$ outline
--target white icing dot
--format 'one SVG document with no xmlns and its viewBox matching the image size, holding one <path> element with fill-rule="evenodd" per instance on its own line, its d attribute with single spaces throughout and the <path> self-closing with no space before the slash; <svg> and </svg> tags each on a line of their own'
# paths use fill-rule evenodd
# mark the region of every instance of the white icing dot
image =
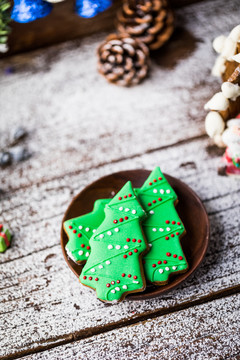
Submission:
<svg viewBox="0 0 240 360">
<path fill-rule="evenodd" d="M 111 263 L 108 259 L 106 262 L 107 266 L 108 265 Z"/>
<path fill-rule="evenodd" d="M 166 193 L 170 193 L 170 192 L 169 188 L 167 191 L 166 189 Z"/>
<path fill-rule="evenodd" d="M 124 245 L 124 249 L 128 249 L 130 247 L 128 245 Z"/>
<path fill-rule="evenodd" d="M 83 251 L 81 250 L 77 253 L 80 255 L 84 254 L 83 253 Z"/>
<path fill-rule="evenodd" d="M 89 252 L 86 252 L 85 256 L 86 255 L 87 258 L 90 254 Z"/>
<path fill-rule="evenodd" d="M 168 271 L 170 270 L 169 267 L 165 267 L 165 270 Z"/>
<path fill-rule="evenodd" d="M 111 293 L 115 293 L 115 290 L 113 289 L 112 288 Z"/>
<path fill-rule="evenodd" d="M 136 210 L 132 210 L 132 214 L 136 214 Z"/>
<path fill-rule="evenodd" d="M 113 232 L 109 231 L 107 233 L 109 236 L 113 234 L 111 233 Z"/>
<path fill-rule="evenodd" d="M 96 229 L 93 229 L 93 233 L 97 232 L 96 231 Z"/>
<path fill-rule="evenodd" d="M 130 209 L 129 208 L 125 208 L 125 212 L 128 212 Z"/>
<path fill-rule="evenodd" d="M 121 247 L 120 245 L 116 245 L 116 249 L 118 250 L 122 248 Z"/>
<path fill-rule="evenodd" d="M 119 210 L 122 211 L 123 209 L 122 205 L 120 208 L 119 206 Z"/>
<path fill-rule="evenodd" d="M 116 291 L 120 291 L 120 288 L 118 287 L 115 288 Z"/>
<path fill-rule="evenodd" d="M 96 271 L 95 268 L 93 268 L 89 271 L 94 272 Z"/>
<path fill-rule="evenodd" d="M 135 281 L 132 282 L 138 284 L 140 282 L 138 281 L 133 280 Z"/>
<path fill-rule="evenodd" d="M 90 230 L 88 226 L 85 230 L 86 232 L 90 232 L 88 231 Z"/>
<path fill-rule="evenodd" d="M 104 234 L 100 234 L 99 236 L 101 239 L 104 238 Z"/>
<path fill-rule="evenodd" d="M 113 249 L 113 246 L 112 245 L 108 245 L 108 249 Z"/>
<path fill-rule="evenodd" d="M 79 226 L 80 231 L 83 227 L 84 226 Z"/>
<path fill-rule="evenodd" d="M 155 189 L 154 188 L 153 193 L 157 193 L 157 189 Z"/>
<path fill-rule="evenodd" d="M 149 243 L 149 247 L 152 247 L 152 244 Z"/>
<path fill-rule="evenodd" d="M 163 194 L 164 194 L 164 190 L 162 189 L 160 189 L 160 193 Z"/>
<path fill-rule="evenodd" d="M 152 210 L 151 209 L 149 213 L 151 214 L 154 214 L 154 211 Z"/>
<path fill-rule="evenodd" d="M 166 230 L 169 231 L 171 230 L 170 227 L 167 227 Z"/>
<path fill-rule="evenodd" d="M 127 289 L 127 285 L 123 285 L 122 287 L 123 289 Z"/>
<path fill-rule="evenodd" d="M 159 273 L 163 273 L 163 269 L 159 269 Z"/>
<path fill-rule="evenodd" d="M 177 269 L 177 266 L 173 266 L 172 269 L 175 270 Z"/>
<path fill-rule="evenodd" d="M 119 228 L 115 228 L 115 230 L 114 228 L 115 232 L 119 232 Z"/>
<path fill-rule="evenodd" d="M 103 265 L 100 265 L 98 266 L 100 270 L 101 269 L 103 268 Z"/>
<path fill-rule="evenodd" d="M 159 228 L 159 231 L 163 232 L 165 230 L 163 228 Z"/>
<path fill-rule="evenodd" d="M 152 231 L 156 232 L 158 230 L 155 228 L 153 228 Z"/>
</svg>

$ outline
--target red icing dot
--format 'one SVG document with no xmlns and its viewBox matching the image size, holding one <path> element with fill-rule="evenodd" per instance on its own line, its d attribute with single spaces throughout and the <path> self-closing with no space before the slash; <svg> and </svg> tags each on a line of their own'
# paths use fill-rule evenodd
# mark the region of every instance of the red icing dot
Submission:
<svg viewBox="0 0 240 360">
<path fill-rule="evenodd" d="M 132 254 L 132 252 L 127 253 L 131 256 Z"/>
<path fill-rule="evenodd" d="M 176 232 L 176 235 L 179 235 L 179 232 Z"/>
<path fill-rule="evenodd" d="M 180 259 L 178 260 L 183 260 L 183 257 L 181 256 L 177 257 Z"/>
<path fill-rule="evenodd" d="M 132 194 L 128 194 L 129 197 L 132 197 Z"/>
<path fill-rule="evenodd" d="M 69 229 L 72 229 L 72 226 L 69 226 Z"/>
<path fill-rule="evenodd" d="M 150 187 L 152 184 L 152 182 L 149 182 Z"/>
<path fill-rule="evenodd" d="M 82 235 L 80 232 L 78 235 L 79 238 L 83 236 Z"/>
<path fill-rule="evenodd" d="M 100 279 L 96 278 L 95 277 L 95 281 L 98 281 Z"/>
<path fill-rule="evenodd" d="M 162 180 L 162 177 L 157 178 L 160 180 Z"/>
<path fill-rule="evenodd" d="M 92 280 L 92 277 L 90 275 L 89 280 Z"/>
<path fill-rule="evenodd" d="M 73 232 L 74 233 L 78 232 L 74 229 Z"/>
<path fill-rule="evenodd" d="M 108 287 L 110 287 L 110 284 L 108 283 L 105 285 Z"/>
<path fill-rule="evenodd" d="M 132 238 L 132 242 L 136 242 L 136 241 L 135 237 L 133 240 Z"/>
<path fill-rule="evenodd" d="M 167 252 L 166 254 L 167 256 L 171 256 L 171 253 Z"/>
<path fill-rule="evenodd" d="M 121 218 L 120 217 L 119 222 L 123 222 L 123 218 Z"/>
<path fill-rule="evenodd" d="M 127 195 L 124 195 L 124 198 L 127 198 Z"/>
<path fill-rule="evenodd" d="M 157 182 L 156 178 L 155 180 L 154 178 L 153 182 Z"/>
<path fill-rule="evenodd" d="M 84 281 L 87 277 L 85 276 L 83 276 Z"/>
<path fill-rule="evenodd" d="M 111 284 L 114 285 L 115 283 L 115 281 L 111 281 Z"/>
<path fill-rule="evenodd" d="M 158 201 L 162 201 L 162 198 L 158 198 Z"/>
<path fill-rule="evenodd" d="M 127 255 L 123 255 L 123 258 L 127 258 Z"/>
<path fill-rule="evenodd" d="M 83 244 L 81 244 L 81 247 L 84 248 L 86 246 Z"/>
<path fill-rule="evenodd" d="M 118 283 L 120 283 L 120 280 L 115 281 Z"/>
<path fill-rule="evenodd" d="M 118 222 L 116 219 L 112 222 L 115 224 Z"/>
<path fill-rule="evenodd" d="M 165 260 L 162 262 L 165 264 L 167 264 L 167 261 Z"/>
<path fill-rule="evenodd" d="M 167 236 L 164 238 L 167 240 L 170 238 Z"/>
<path fill-rule="evenodd" d="M 124 219 L 127 220 L 128 220 L 128 217 L 126 215 Z"/>
<path fill-rule="evenodd" d="M 137 276 L 133 276 L 133 279 L 137 279 Z"/>
<path fill-rule="evenodd" d="M 148 205 L 149 206 L 153 205 L 149 202 Z"/>
<path fill-rule="evenodd" d="M 122 200 L 122 197 L 119 197 L 118 200 Z"/>
<path fill-rule="evenodd" d="M 124 273 L 123 272 L 121 276 L 124 277 L 125 277 L 126 274 Z"/>
<path fill-rule="evenodd" d="M 90 248 L 90 246 L 88 246 L 85 248 L 89 250 Z"/>
<path fill-rule="evenodd" d="M 128 274 L 129 279 L 131 276 L 131 274 Z"/>
<path fill-rule="evenodd" d="M 141 243 L 141 240 L 139 238 L 138 243 Z"/>
<path fill-rule="evenodd" d="M 168 220 L 165 221 L 167 225 L 168 224 L 171 222 Z"/>
<path fill-rule="evenodd" d="M 177 255 L 175 254 L 172 256 L 175 258 L 177 258 Z"/>
<path fill-rule="evenodd" d="M 181 223 L 179 222 L 177 222 L 177 225 L 181 225 Z"/>
<path fill-rule="evenodd" d="M 129 242 L 131 241 L 130 238 L 127 238 L 126 241 Z"/>
<path fill-rule="evenodd" d="M 137 253 L 139 251 L 136 249 L 134 249 L 134 252 Z"/>
<path fill-rule="evenodd" d="M 171 234 L 171 237 L 174 237 L 174 234 Z"/>
<path fill-rule="evenodd" d="M 161 264 L 162 262 L 163 261 L 158 261 L 158 264 Z"/>
<path fill-rule="evenodd" d="M 151 201 L 154 203 L 156 203 L 156 200 Z"/>
<path fill-rule="evenodd" d="M 177 222 L 173 221 L 172 220 L 172 224 L 175 224 Z"/>
<path fill-rule="evenodd" d="M 156 266 L 156 264 L 152 264 L 152 267 L 155 268 Z"/>
</svg>

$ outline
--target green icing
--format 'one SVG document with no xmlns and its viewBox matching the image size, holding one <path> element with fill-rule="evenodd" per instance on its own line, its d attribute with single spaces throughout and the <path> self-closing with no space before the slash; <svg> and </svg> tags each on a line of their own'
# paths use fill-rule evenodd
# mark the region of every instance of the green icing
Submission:
<svg viewBox="0 0 240 360">
<path fill-rule="evenodd" d="M 2 224 L 0 224 L 0 253 L 1 253 L 5 252 L 8 247 L 10 246 L 11 240 L 11 234 L 9 230 L 4 228 Z"/>
<path fill-rule="evenodd" d="M 65 248 L 68 255 L 74 262 L 80 263 L 86 261 L 90 253 L 89 241 L 91 237 L 96 230 L 103 221 L 105 216 L 104 212 L 105 204 L 109 203 L 110 199 L 103 199 L 95 201 L 93 211 L 87 214 L 68 220 L 64 222 L 64 229 L 68 236 L 69 240 Z"/>
<path fill-rule="evenodd" d="M 158 284 L 163 282 L 167 282 L 171 273 L 187 271 L 188 265 L 182 250 L 179 238 L 185 231 L 184 227 L 179 217 L 175 208 L 175 203 L 177 200 L 177 195 L 167 181 L 159 167 L 156 167 L 145 182 L 141 189 L 137 190 L 138 198 L 142 206 L 147 213 L 147 217 L 142 223 L 143 230 L 145 234 L 151 250 L 144 256 L 144 268 L 146 279 L 151 282 Z"/>
<path fill-rule="evenodd" d="M 145 213 L 138 201 L 132 187 L 131 182 L 127 182 L 114 198 L 105 207 L 105 219 L 90 239 L 91 253 L 84 267 L 80 276 L 81 283 L 96 290 L 98 299 L 109 302 L 120 301 L 128 292 L 143 291 L 145 288 L 145 280 L 142 267 L 140 260 L 140 255 L 147 250 L 147 245 L 139 222 L 145 217 Z"/>
</svg>

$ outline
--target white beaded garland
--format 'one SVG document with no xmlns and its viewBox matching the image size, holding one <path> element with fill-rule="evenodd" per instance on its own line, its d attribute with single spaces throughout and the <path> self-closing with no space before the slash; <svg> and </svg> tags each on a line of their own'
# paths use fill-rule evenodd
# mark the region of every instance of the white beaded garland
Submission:
<svg viewBox="0 0 240 360">
<path fill-rule="evenodd" d="M 115 290 L 113 289 L 112 288 L 111 293 L 115 293 Z"/>
<path fill-rule="evenodd" d="M 170 270 L 169 267 L 165 267 L 165 270 L 168 271 Z"/>
<path fill-rule="evenodd" d="M 175 270 L 177 269 L 177 266 L 172 266 L 172 269 Z"/>
<path fill-rule="evenodd" d="M 94 272 L 96 271 L 95 268 L 93 268 L 89 271 Z"/>
<path fill-rule="evenodd" d="M 83 255 L 83 251 L 81 249 L 78 253 L 79 255 Z"/>
<path fill-rule="evenodd" d="M 113 234 L 111 233 L 113 232 L 109 231 L 107 233 L 109 236 Z"/>
<path fill-rule="evenodd" d="M 151 209 L 149 213 L 151 214 L 154 214 L 154 211 L 152 210 Z"/>
<path fill-rule="evenodd" d="M 111 263 L 108 259 L 106 262 L 107 266 L 108 265 Z"/>
<path fill-rule="evenodd" d="M 99 237 L 99 238 L 103 239 L 101 238 L 104 238 L 104 234 L 100 234 Z"/>
<path fill-rule="evenodd" d="M 79 229 L 82 230 L 83 226 L 82 227 L 80 224 Z"/>
<path fill-rule="evenodd" d="M 129 208 L 125 208 L 125 212 L 128 212 L 130 209 Z"/>
<path fill-rule="evenodd" d="M 135 281 L 132 282 L 138 284 L 140 282 L 138 281 L 133 280 Z"/>
<path fill-rule="evenodd" d="M 108 249 L 113 249 L 113 247 L 110 243 L 110 245 L 108 245 Z"/>
<path fill-rule="evenodd" d="M 122 205 L 120 208 L 119 206 L 119 210 L 122 211 L 123 209 Z"/>
<path fill-rule="evenodd" d="M 115 230 L 114 228 L 115 232 L 119 232 L 119 228 L 115 228 Z"/>
<path fill-rule="evenodd" d="M 96 229 L 93 229 L 93 233 L 97 232 L 96 231 Z"/>
<path fill-rule="evenodd" d="M 123 285 L 122 287 L 123 289 L 127 289 L 127 285 Z"/>
<path fill-rule="evenodd" d="M 164 190 L 162 189 L 160 189 L 160 193 L 163 194 L 164 194 Z"/>
<path fill-rule="evenodd" d="M 132 214 L 136 214 L 136 210 L 132 210 Z"/>
<path fill-rule="evenodd" d="M 90 232 L 88 231 L 90 230 L 88 226 L 85 230 L 86 232 Z"/>
<path fill-rule="evenodd" d="M 128 245 L 124 245 L 124 249 L 128 249 L 130 247 Z"/>
<path fill-rule="evenodd" d="M 165 230 L 163 228 L 159 228 L 159 231 L 162 232 Z"/>
<path fill-rule="evenodd" d="M 159 269 L 159 273 L 163 273 L 164 270 L 163 269 Z"/>
<path fill-rule="evenodd" d="M 101 269 L 103 268 L 103 265 L 100 265 L 98 266 L 100 270 Z"/>
<path fill-rule="evenodd" d="M 116 291 L 120 291 L 120 288 L 118 287 L 115 288 Z"/>
<path fill-rule="evenodd" d="M 157 193 L 157 189 L 155 189 L 154 188 L 153 193 Z"/>
<path fill-rule="evenodd" d="M 121 246 L 119 245 L 117 245 L 115 246 L 117 250 L 121 249 Z"/>
<path fill-rule="evenodd" d="M 167 227 L 166 230 L 169 231 L 172 229 L 169 227 Z"/>
<path fill-rule="evenodd" d="M 158 230 L 155 228 L 153 228 L 152 231 L 155 232 Z"/>
<path fill-rule="evenodd" d="M 165 191 L 167 192 L 165 193 L 168 193 L 169 195 L 170 191 L 169 189 Z"/>
<path fill-rule="evenodd" d="M 86 254 L 86 257 L 89 257 L 90 253 L 88 252 L 86 252 L 85 256 Z"/>
</svg>

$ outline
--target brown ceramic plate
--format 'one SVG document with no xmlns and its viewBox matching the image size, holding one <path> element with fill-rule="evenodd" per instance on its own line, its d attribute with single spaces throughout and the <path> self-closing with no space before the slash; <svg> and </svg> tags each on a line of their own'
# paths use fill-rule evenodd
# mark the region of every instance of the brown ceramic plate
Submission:
<svg viewBox="0 0 240 360">
<path fill-rule="evenodd" d="M 189 265 L 189 270 L 185 273 L 171 277 L 168 284 L 162 286 L 158 286 L 149 285 L 144 292 L 128 295 L 125 299 L 132 300 L 142 300 L 156 297 L 176 287 L 191 275 L 195 271 L 202 261 L 207 249 L 209 241 L 209 220 L 205 209 L 200 199 L 186 184 L 175 178 L 165 174 L 166 178 L 177 194 L 179 201 L 177 205 L 177 210 L 186 228 L 186 234 L 181 240 L 181 244 Z M 101 178 L 88 186 L 75 197 L 70 204 L 63 218 L 61 232 L 61 243 L 62 249 L 66 262 L 77 277 L 81 274 L 82 266 L 75 263 L 68 257 L 65 250 L 65 246 L 68 240 L 63 228 L 63 222 L 67 220 L 84 214 L 92 211 L 95 200 L 103 198 L 112 198 L 114 194 L 118 192 L 125 183 L 130 180 L 135 188 L 141 187 L 151 172 L 147 170 L 129 170 L 112 174 Z"/>
</svg>

